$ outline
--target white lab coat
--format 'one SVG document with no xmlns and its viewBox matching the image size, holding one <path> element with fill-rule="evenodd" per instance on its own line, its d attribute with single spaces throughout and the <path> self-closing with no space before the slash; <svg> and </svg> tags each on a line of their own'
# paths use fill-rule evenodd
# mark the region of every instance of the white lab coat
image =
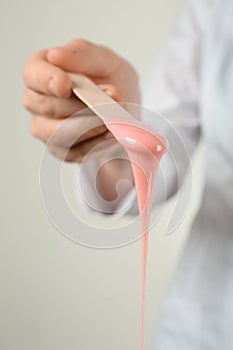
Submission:
<svg viewBox="0 0 233 350">
<path fill-rule="evenodd" d="M 155 343 L 154 350 L 233 350 L 233 0 L 192 0 L 177 20 L 148 78 L 143 85 L 143 105 L 159 112 L 170 120 L 179 131 L 190 153 L 195 149 L 201 133 L 204 135 L 207 147 L 205 184 L 202 202 L 178 268 L 163 306 L 161 318 Z M 177 190 L 176 176 L 169 164 L 169 159 L 164 159 L 163 165 L 167 170 L 165 174 L 169 196 Z M 171 151 L 176 155 L 176 162 L 182 175 L 185 171 L 188 165 L 168 134 Z M 91 194 L 91 180 L 89 179 L 93 165 L 89 165 L 85 182 L 81 187 L 88 192 L 94 204 L 95 198 Z M 126 207 L 124 212 L 136 213 L 136 199 L 132 197 L 131 204 Z M 157 185 L 157 197 L 159 191 Z"/>
</svg>

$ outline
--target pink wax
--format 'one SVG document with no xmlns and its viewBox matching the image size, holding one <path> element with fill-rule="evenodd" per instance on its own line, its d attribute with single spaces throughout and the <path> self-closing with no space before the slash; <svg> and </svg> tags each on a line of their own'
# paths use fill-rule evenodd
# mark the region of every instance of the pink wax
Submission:
<svg viewBox="0 0 233 350">
<path fill-rule="evenodd" d="M 110 123 L 106 123 L 108 128 L 119 142 L 121 143 L 127 152 L 130 160 L 134 176 L 137 193 L 138 203 L 140 215 L 142 234 L 142 301 L 141 336 L 141 350 L 144 350 L 144 335 L 145 313 L 145 301 L 146 279 L 146 268 L 148 248 L 148 236 L 150 220 L 150 215 L 154 192 L 154 186 L 159 163 L 161 158 L 167 150 L 167 143 L 165 139 L 159 135 L 154 133 L 148 128 L 141 123 L 135 120 L 135 123 L 121 122 L 113 118 Z"/>
</svg>

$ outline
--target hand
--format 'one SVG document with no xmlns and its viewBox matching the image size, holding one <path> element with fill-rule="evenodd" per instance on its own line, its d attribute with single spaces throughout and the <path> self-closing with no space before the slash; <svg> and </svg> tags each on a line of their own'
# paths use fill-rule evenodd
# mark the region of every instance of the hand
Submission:
<svg viewBox="0 0 233 350">
<path fill-rule="evenodd" d="M 31 133 L 36 137 L 47 143 L 50 138 L 58 127 L 67 119 L 65 125 L 56 133 L 56 137 L 52 138 L 49 143 L 49 148 L 51 152 L 59 158 L 74 162 L 82 162 L 84 158 L 92 148 L 107 139 L 112 138 L 112 136 L 107 130 L 100 118 L 93 114 L 83 115 L 79 113 L 79 117 L 66 119 L 72 114 L 87 107 L 72 94 L 70 78 L 66 72 L 74 72 L 86 75 L 90 78 L 104 90 L 111 94 L 114 99 L 119 102 L 121 101 L 133 103 L 140 103 L 140 97 L 138 79 L 137 75 L 133 67 L 126 61 L 109 49 L 105 47 L 94 44 L 82 39 L 70 41 L 66 46 L 37 52 L 31 56 L 25 66 L 23 74 L 26 86 L 26 90 L 23 100 L 24 107 L 32 113 Z M 74 131 L 76 138 L 75 143 L 69 148 L 74 139 Z M 102 152 L 106 157 L 106 148 Z M 101 153 L 98 152 L 97 157 L 101 157 Z M 113 150 L 109 149 L 107 151 L 110 152 Z"/>
</svg>

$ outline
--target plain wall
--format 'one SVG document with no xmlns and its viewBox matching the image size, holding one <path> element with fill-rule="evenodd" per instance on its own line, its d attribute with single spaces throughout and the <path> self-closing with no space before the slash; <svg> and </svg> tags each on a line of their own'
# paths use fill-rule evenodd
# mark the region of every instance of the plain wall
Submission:
<svg viewBox="0 0 233 350">
<path fill-rule="evenodd" d="M 162 42 L 177 12 L 182 4 L 182 0 L 147 0 L 139 2 L 129 0 L 107 1 L 29 1 L 23 0 L 18 2 L 9 1 L 0 3 L 1 53 L 1 224 L 0 249 L 0 348 L 6 350 L 62 350 L 81 349 L 88 350 L 99 349 L 108 350 L 139 349 L 140 326 L 141 260 L 141 248 L 140 241 L 120 249 L 104 251 L 89 249 L 74 243 L 61 235 L 51 223 L 43 208 L 40 195 L 38 178 L 40 157 L 44 146 L 29 135 L 30 116 L 21 106 L 21 100 L 24 88 L 21 76 L 24 63 L 29 54 L 35 50 L 60 45 L 73 38 L 80 37 L 108 45 L 134 63 L 141 75 L 145 71 Z M 167 236 L 163 233 L 162 224 L 151 232 L 148 265 L 148 278 L 146 320 L 146 349 L 150 349 L 156 332 L 159 310 L 166 288 L 184 243 L 191 220 L 197 206 L 200 190 L 200 177 L 194 165 L 194 190 L 195 194 L 190 212 L 175 234 Z M 196 162 L 199 166 L 202 157 L 199 153 Z"/>
</svg>

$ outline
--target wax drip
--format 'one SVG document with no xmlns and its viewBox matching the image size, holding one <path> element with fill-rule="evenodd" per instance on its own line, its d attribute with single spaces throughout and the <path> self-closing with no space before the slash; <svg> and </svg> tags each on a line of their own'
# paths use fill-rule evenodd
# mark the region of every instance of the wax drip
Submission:
<svg viewBox="0 0 233 350">
<path fill-rule="evenodd" d="M 133 123 L 119 122 L 119 120 L 114 123 L 112 119 L 107 125 L 108 128 L 116 138 L 123 146 L 127 152 L 130 160 L 134 176 L 139 208 L 142 234 L 142 283 L 141 322 L 141 350 L 144 350 L 145 322 L 145 312 L 146 276 L 148 249 L 148 239 L 151 209 L 154 195 L 154 188 L 157 172 L 161 158 L 167 150 L 167 143 L 165 139 L 159 135 L 154 133 L 141 123 Z"/>
</svg>

